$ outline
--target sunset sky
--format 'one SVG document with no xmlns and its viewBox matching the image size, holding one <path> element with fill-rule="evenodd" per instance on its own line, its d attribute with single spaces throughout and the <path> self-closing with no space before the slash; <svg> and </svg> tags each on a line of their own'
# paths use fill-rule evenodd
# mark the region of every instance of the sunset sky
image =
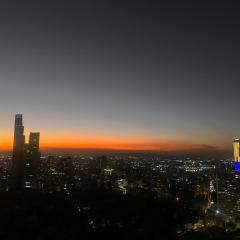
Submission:
<svg viewBox="0 0 240 240">
<path fill-rule="evenodd" d="M 240 97 L 240 79 L 239 8 L 231 3 L 225 6 L 224 1 L 161 1 L 105 1 L 16 1 L 9 0 L 0 2 L 0 146 L 2 150 L 11 148 L 13 139 L 14 114 L 22 112 L 27 136 L 30 131 L 41 131 L 41 147 L 58 148 L 94 148 L 136 150 L 174 150 L 230 148 L 233 138 L 240 136 L 240 113 L 239 109 Z"/>
</svg>

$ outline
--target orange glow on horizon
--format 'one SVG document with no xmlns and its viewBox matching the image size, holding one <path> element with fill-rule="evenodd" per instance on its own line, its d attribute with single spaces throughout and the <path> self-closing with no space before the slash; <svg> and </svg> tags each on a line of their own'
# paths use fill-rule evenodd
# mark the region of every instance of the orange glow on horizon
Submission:
<svg viewBox="0 0 240 240">
<path fill-rule="evenodd" d="M 66 135 L 50 135 L 44 132 L 41 136 L 41 148 L 44 149 L 48 148 L 65 149 L 98 149 L 121 150 L 141 150 L 164 151 L 180 151 L 196 149 L 206 148 L 206 146 L 186 141 L 182 141 L 166 139 L 155 140 L 149 139 L 142 139 L 127 137 L 120 136 L 115 137 L 107 136 L 80 136 L 82 137 L 65 134 Z M 11 150 L 13 145 L 13 137 L 8 133 L 1 133 L 0 150 Z M 26 137 L 27 142 L 28 137 Z M 28 134 L 25 135 L 28 136 Z"/>
</svg>

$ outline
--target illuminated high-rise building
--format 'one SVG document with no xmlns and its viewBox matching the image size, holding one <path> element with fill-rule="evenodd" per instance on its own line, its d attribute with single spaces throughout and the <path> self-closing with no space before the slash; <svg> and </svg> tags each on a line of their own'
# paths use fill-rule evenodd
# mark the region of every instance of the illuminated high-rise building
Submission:
<svg viewBox="0 0 240 240">
<path fill-rule="evenodd" d="M 234 157 L 234 165 L 235 171 L 240 171 L 240 139 L 235 139 L 233 143 Z"/>
<path fill-rule="evenodd" d="M 234 160 L 235 162 L 239 162 L 240 160 L 240 139 L 235 139 L 233 143 L 234 149 Z"/>
<path fill-rule="evenodd" d="M 21 188 L 23 185 L 24 165 L 24 153 L 25 139 L 24 132 L 23 119 L 21 114 L 17 114 L 15 117 L 14 137 L 13 153 L 12 166 L 12 187 L 15 188 Z"/>
</svg>

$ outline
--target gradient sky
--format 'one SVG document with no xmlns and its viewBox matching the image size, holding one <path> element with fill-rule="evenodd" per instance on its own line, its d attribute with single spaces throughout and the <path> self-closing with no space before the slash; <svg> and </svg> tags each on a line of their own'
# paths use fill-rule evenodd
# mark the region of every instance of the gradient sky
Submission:
<svg viewBox="0 0 240 240">
<path fill-rule="evenodd" d="M 194 148 L 229 148 L 233 138 L 240 135 L 240 32 L 239 6 L 233 1 L 148 1 L 123 1 L 91 1 L 49 0 L 45 1 L 3 0 L 0 5 L 0 147 L 4 149 L 12 145 L 14 113 L 24 114 L 24 124 L 27 130 L 40 131 L 42 147 L 74 147 L 172 150 Z"/>
</svg>

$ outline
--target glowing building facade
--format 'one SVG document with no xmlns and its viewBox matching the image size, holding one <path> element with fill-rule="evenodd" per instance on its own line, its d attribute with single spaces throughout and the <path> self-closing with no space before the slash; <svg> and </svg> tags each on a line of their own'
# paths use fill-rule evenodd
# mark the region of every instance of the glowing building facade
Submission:
<svg viewBox="0 0 240 240">
<path fill-rule="evenodd" d="M 235 171 L 240 171 L 240 139 L 235 139 L 233 143 L 234 153 L 234 165 Z"/>
</svg>

